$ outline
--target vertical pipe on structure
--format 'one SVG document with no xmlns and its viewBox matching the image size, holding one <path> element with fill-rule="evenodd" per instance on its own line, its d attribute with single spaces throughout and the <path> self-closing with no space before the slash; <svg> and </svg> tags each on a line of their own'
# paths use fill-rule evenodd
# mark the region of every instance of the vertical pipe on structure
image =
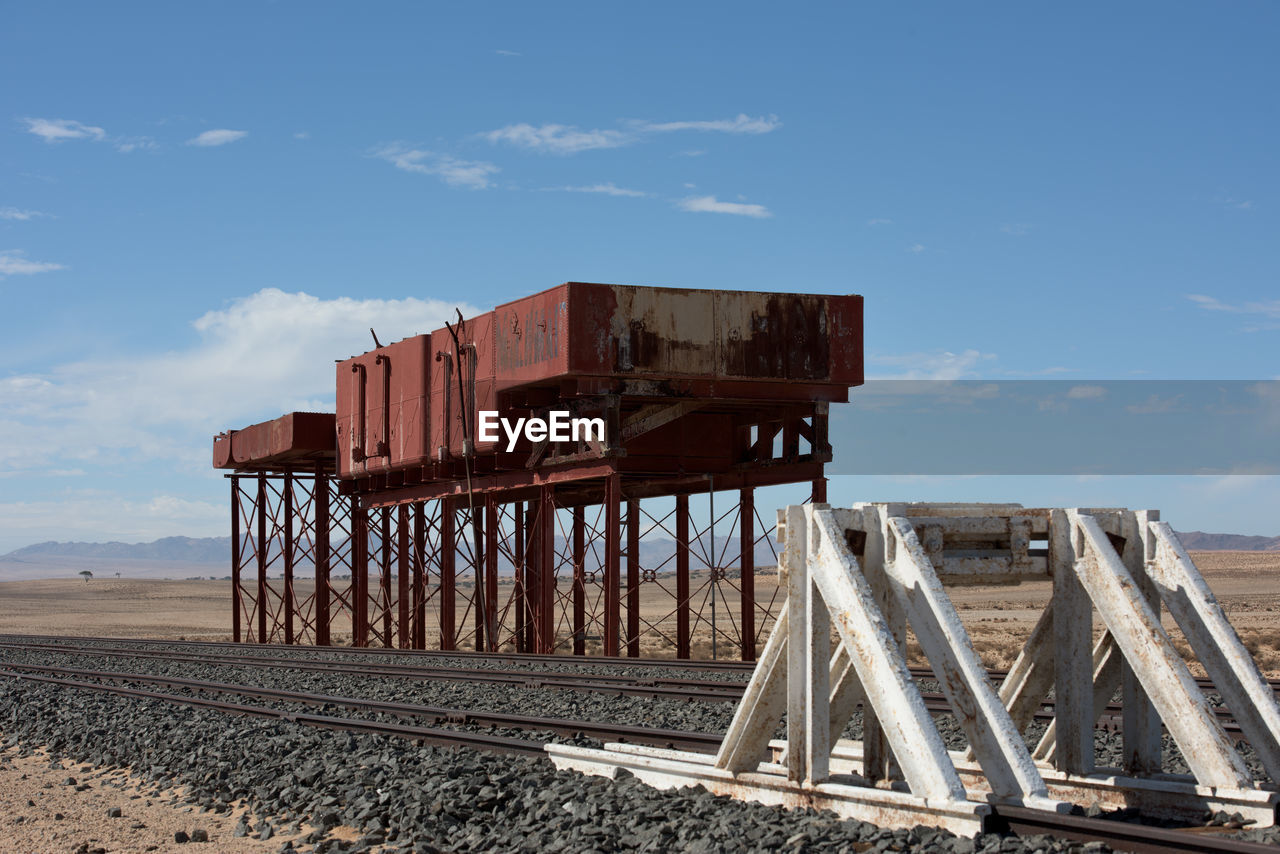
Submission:
<svg viewBox="0 0 1280 854">
<path fill-rule="evenodd" d="M 286 645 L 295 643 L 294 632 L 295 601 L 293 588 L 294 582 L 294 550 L 293 515 L 294 510 L 293 491 L 294 483 L 292 471 L 285 471 L 282 482 L 282 523 L 284 527 L 284 586 L 283 597 L 284 641 Z"/>
<path fill-rule="evenodd" d="M 498 609 L 498 534 L 499 527 L 498 508 L 495 498 L 487 494 L 485 504 L 486 515 L 484 559 L 485 567 L 485 583 L 484 588 L 487 650 L 495 653 L 499 646 L 497 613 Z"/>
<path fill-rule="evenodd" d="M 754 661 L 756 656 L 755 610 L 755 567 L 754 560 L 755 534 L 754 487 L 741 488 L 739 513 L 740 543 L 741 636 L 743 661 Z"/>
<path fill-rule="evenodd" d="M 233 474 L 230 479 L 231 487 L 231 531 L 232 595 L 233 613 L 232 617 L 233 641 L 238 644 L 242 640 L 241 617 L 242 602 L 241 583 L 240 503 L 240 477 Z"/>
<path fill-rule="evenodd" d="M 815 504 L 827 502 L 827 480 L 824 476 L 812 480 L 811 499 L 811 503 Z"/>
<path fill-rule="evenodd" d="M 525 640 L 525 524 L 524 503 L 518 500 L 514 504 L 514 576 L 515 645 L 517 652 L 526 653 L 528 649 Z"/>
<path fill-rule="evenodd" d="M 412 602 L 412 648 L 425 650 L 425 502 L 418 502 L 412 505 L 413 521 Z"/>
<path fill-rule="evenodd" d="M 321 463 L 317 461 L 313 496 L 315 519 L 314 537 L 315 559 L 315 641 L 317 645 L 324 646 L 330 645 L 330 594 L 329 483 Z"/>
<path fill-rule="evenodd" d="M 677 659 L 687 659 L 691 658 L 690 621 L 689 537 L 689 500 L 687 494 L 677 495 L 676 516 L 676 540 L 677 606 L 676 610 L 677 632 Z"/>
<path fill-rule="evenodd" d="M 539 633 L 539 653 L 550 654 L 555 651 L 555 606 L 556 578 L 555 527 L 556 515 L 554 486 L 545 485 L 541 487 L 541 504 L 539 514 Z"/>
<path fill-rule="evenodd" d="M 382 641 L 385 648 L 393 648 L 391 598 L 391 511 L 388 506 L 380 509 L 380 561 L 379 596 L 382 613 Z"/>
<path fill-rule="evenodd" d="M 440 599 L 440 650 L 455 650 L 456 633 L 455 620 L 456 596 L 455 592 L 456 574 L 456 560 L 455 520 L 453 502 L 448 498 L 440 498 L 440 572 L 441 576 Z"/>
<path fill-rule="evenodd" d="M 585 508 L 580 505 L 573 507 L 573 655 L 585 655 L 586 628 L 585 621 Z"/>
<path fill-rule="evenodd" d="M 368 512 L 357 496 L 352 495 L 351 522 L 353 531 L 351 600 L 352 616 L 352 645 L 358 647 L 366 647 L 368 643 Z"/>
<path fill-rule="evenodd" d="M 627 500 L 626 528 L 627 532 L 627 654 L 631 657 L 640 657 L 640 584 L 641 570 L 639 558 L 640 510 L 638 499 Z"/>
<path fill-rule="evenodd" d="M 267 549 L 266 530 L 266 472 L 259 472 L 258 477 L 256 502 L 257 524 L 257 568 L 258 572 L 257 589 L 257 643 L 267 643 L 267 580 L 266 553 Z"/>
<path fill-rule="evenodd" d="M 398 644 L 401 649 L 410 648 L 411 643 L 410 592 L 409 587 L 410 557 L 409 553 L 410 547 L 409 536 L 410 532 L 409 509 L 408 505 L 402 504 L 397 506 L 397 628 Z"/>
<path fill-rule="evenodd" d="M 617 656 L 619 652 L 620 582 L 620 506 L 621 500 L 620 475 L 616 472 L 605 477 L 604 502 L 606 553 L 606 561 L 604 571 L 604 616 L 602 630 L 605 656 Z"/>
</svg>

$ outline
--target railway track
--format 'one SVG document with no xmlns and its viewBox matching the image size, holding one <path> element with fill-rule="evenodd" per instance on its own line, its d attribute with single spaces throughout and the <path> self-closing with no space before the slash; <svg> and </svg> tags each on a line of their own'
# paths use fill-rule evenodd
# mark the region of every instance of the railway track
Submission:
<svg viewBox="0 0 1280 854">
<path fill-rule="evenodd" d="M 55 638 L 53 642 L 27 643 L 11 640 L 17 636 L 0 636 L 0 649 L 35 650 L 65 654 L 79 654 L 110 658 L 135 658 L 225 666 L 279 669 L 354 676 L 512 685 L 534 689 L 547 688 L 698 702 L 736 702 L 744 693 L 747 681 L 704 680 L 627 674 L 510 670 L 485 667 L 466 668 L 412 664 L 390 664 L 356 660 L 315 659 L 263 654 L 241 655 L 181 652 L 145 646 L 107 642 L 80 643 L 80 639 Z M 1116 730 L 1122 728 L 1123 710 L 1118 703 L 1109 704 L 1098 721 L 1103 729 Z M 921 692 L 927 708 L 936 715 L 952 712 L 946 697 L 938 691 Z M 1217 706 L 1214 711 L 1227 734 L 1238 741 L 1245 736 L 1227 708 Z M 577 666 L 579 661 L 561 656 L 526 656 L 535 663 Z M 1047 723 L 1053 716 L 1053 700 L 1046 698 L 1033 718 Z M 934 679 L 934 673 L 929 668 L 912 668 L 917 678 Z M 280 647 L 254 646 L 255 652 L 279 651 Z M 244 645 L 212 644 L 205 645 L 219 649 Z M 594 659 L 592 665 L 608 664 L 611 659 Z M 488 654 L 469 653 L 475 660 Z M 426 657 L 428 661 L 438 661 L 440 656 Z M 313 647 L 309 649 L 333 651 L 329 648 Z M 640 659 L 619 659 L 635 663 Z"/>
<path fill-rule="evenodd" d="M 234 715 L 271 719 L 338 731 L 393 736 L 428 745 L 466 748 L 507 755 L 542 756 L 541 744 L 537 741 L 459 729 L 295 711 L 221 699 L 227 695 L 284 701 L 323 708 L 342 706 L 403 717 L 423 717 L 451 723 L 474 723 L 587 734 L 609 740 L 623 740 L 708 751 L 716 749 L 721 736 L 705 733 L 688 733 L 585 722 L 475 712 L 274 689 L 154 675 L 28 665 L 0 668 L 0 678 L 16 679 L 68 689 L 159 701 L 180 706 L 208 709 Z M 1062 814 L 1014 806 L 997 805 L 992 814 L 992 829 L 1023 836 L 1044 834 L 1088 842 L 1102 842 L 1117 850 L 1141 852 L 1201 852 L 1207 854 L 1274 854 L 1277 847 L 1224 837 L 1198 829 L 1179 830 Z M 188 695 L 135 687 L 121 682 L 169 687 L 194 692 Z"/>
</svg>

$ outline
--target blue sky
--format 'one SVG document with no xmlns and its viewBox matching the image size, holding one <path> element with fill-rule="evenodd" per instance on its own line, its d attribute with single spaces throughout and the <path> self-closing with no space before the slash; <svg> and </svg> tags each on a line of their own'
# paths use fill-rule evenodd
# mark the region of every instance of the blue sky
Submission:
<svg viewBox="0 0 1280 854">
<path fill-rule="evenodd" d="M 0 37 L 0 377 L 0 552 L 42 539 L 137 539 L 226 531 L 226 484 L 208 468 L 210 435 L 297 407 L 331 407 L 332 361 L 365 349 L 369 324 L 385 340 L 436 328 L 455 305 L 479 309 L 568 280 L 865 294 L 868 372 L 879 377 L 1096 379 L 1273 379 L 1280 375 L 1280 260 L 1277 256 L 1280 7 L 1273 4 L 838 4 L 791 7 L 757 4 L 277 4 L 9 4 Z M 1162 507 L 1176 527 L 1280 534 L 1279 478 L 849 478 L 833 484 L 832 499 L 988 499 Z"/>
</svg>

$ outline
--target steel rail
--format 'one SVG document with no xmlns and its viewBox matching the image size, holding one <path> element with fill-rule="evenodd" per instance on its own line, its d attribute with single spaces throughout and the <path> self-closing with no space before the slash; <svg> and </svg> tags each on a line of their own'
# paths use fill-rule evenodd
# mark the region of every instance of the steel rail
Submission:
<svg viewBox="0 0 1280 854">
<path fill-rule="evenodd" d="M 448 747 L 464 747 L 502 754 L 544 756 L 540 743 L 527 740 L 458 730 L 433 728 L 323 715 L 293 713 L 267 707 L 228 702 L 100 683 L 86 682 L 0 669 L 0 676 L 80 690 L 155 700 L 188 707 L 213 709 L 224 713 L 286 721 L 333 730 L 398 736 L 423 744 Z M 1275 846 L 1216 836 L 1197 830 L 1178 830 L 1117 821 L 1067 815 L 1011 805 L 994 804 L 990 829 L 1021 835 L 1045 835 L 1088 842 L 1100 841 L 1117 850 L 1137 852 L 1193 852 L 1197 854 L 1275 854 Z"/>
</svg>

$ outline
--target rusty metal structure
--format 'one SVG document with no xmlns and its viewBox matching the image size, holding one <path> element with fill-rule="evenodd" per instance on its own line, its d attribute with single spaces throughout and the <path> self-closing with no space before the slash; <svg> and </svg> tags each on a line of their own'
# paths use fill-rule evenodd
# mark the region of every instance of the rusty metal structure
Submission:
<svg viewBox="0 0 1280 854">
<path fill-rule="evenodd" d="M 736 656 L 752 661 L 775 618 L 778 595 L 757 585 L 757 551 L 776 564 L 772 526 L 756 510 L 753 491 L 760 486 L 809 482 L 813 501 L 824 502 L 828 407 L 862 382 L 862 297 L 643 287 L 572 282 L 336 363 L 336 413 L 294 413 L 214 437 L 213 465 L 230 471 L 234 632 L 235 641 L 615 655 Z M 602 421 L 603 433 L 570 439 L 491 437 L 481 431 L 480 412 L 546 420 L 554 411 Z M 689 508 L 702 495 L 708 502 L 705 517 Z"/>
</svg>

